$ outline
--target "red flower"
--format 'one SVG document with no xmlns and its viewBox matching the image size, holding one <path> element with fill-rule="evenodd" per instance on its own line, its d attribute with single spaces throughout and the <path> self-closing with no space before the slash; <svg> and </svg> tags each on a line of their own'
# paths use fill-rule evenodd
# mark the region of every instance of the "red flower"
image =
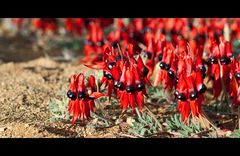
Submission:
<svg viewBox="0 0 240 156">
<path fill-rule="evenodd" d="M 103 56 L 104 64 L 98 65 L 87 65 L 88 67 L 96 69 L 103 69 L 103 76 L 101 84 L 106 84 L 108 88 L 108 94 L 110 100 L 113 89 L 116 95 L 116 98 L 119 98 L 120 102 L 120 106 L 125 110 L 127 109 L 129 105 L 134 109 L 137 105 L 142 110 L 142 105 L 144 101 L 144 95 L 146 95 L 145 84 L 151 85 L 151 84 L 147 77 L 149 70 L 144 64 L 140 56 L 139 55 L 136 61 L 134 57 L 135 54 L 133 49 L 133 45 L 129 44 L 127 51 L 121 51 L 117 54 L 112 47 L 111 50 L 109 46 L 105 49 Z"/>
<path fill-rule="evenodd" d="M 84 75 L 81 73 L 76 76 L 77 75 L 72 75 L 70 78 L 70 88 L 68 92 L 67 93 L 68 98 L 70 98 L 69 106 L 68 111 L 73 113 L 72 122 L 73 125 L 77 119 L 81 117 L 82 118 L 82 122 L 84 122 L 85 116 L 88 120 L 89 119 L 91 110 L 93 113 L 95 105 L 94 100 L 102 96 L 104 96 L 104 94 L 97 92 L 96 93 L 96 88 L 95 79 L 92 75 L 89 77 L 87 87 L 84 83 Z"/>
<path fill-rule="evenodd" d="M 80 18 L 66 18 L 65 21 L 65 26 L 67 31 L 77 35 L 81 35 L 82 34 L 82 30 L 84 25 L 84 19 Z"/>
<path fill-rule="evenodd" d="M 156 74 L 155 80 L 154 82 L 154 86 L 157 86 L 161 81 L 164 88 L 169 88 L 167 89 L 171 90 L 175 84 L 176 76 L 176 71 L 177 59 L 175 54 L 175 50 L 173 46 L 170 44 L 166 44 L 166 45 L 164 48 L 161 61 L 160 60 L 159 67 L 160 67 Z"/>
<path fill-rule="evenodd" d="M 193 117 L 195 117 L 199 115 L 203 115 L 202 113 L 201 106 L 204 100 L 203 94 L 206 90 L 206 86 L 203 84 L 202 75 L 201 71 L 194 71 L 192 62 L 191 57 L 190 58 L 187 54 L 185 61 L 186 59 L 186 64 L 187 68 L 180 73 L 179 73 L 178 77 L 179 77 L 178 83 L 176 89 L 175 95 L 178 100 L 178 109 L 179 111 L 182 115 L 182 121 L 186 121 L 190 113 L 191 110 Z"/>
<path fill-rule="evenodd" d="M 214 97 L 217 98 L 220 94 L 223 86 L 224 87 L 225 87 L 227 92 L 228 91 L 229 91 L 230 84 L 229 86 L 230 81 L 229 78 L 230 72 L 229 63 L 230 63 L 232 56 L 232 52 L 231 47 L 229 42 L 223 42 L 221 38 L 220 39 L 216 41 L 212 41 L 210 48 L 210 52 L 211 52 L 208 62 L 210 62 L 208 73 L 213 81 L 213 89 Z M 224 86 L 221 85 L 221 81 L 223 81 L 224 85 Z M 221 72 L 222 70 L 222 74 Z"/>
<path fill-rule="evenodd" d="M 230 89 L 229 93 L 232 99 L 232 103 L 239 106 L 240 104 L 240 61 L 238 60 L 232 59 L 230 66 L 231 66 L 230 77 Z"/>
<path fill-rule="evenodd" d="M 137 105 L 141 111 L 142 110 L 142 106 L 144 102 L 144 94 L 147 95 L 146 93 L 144 79 L 143 81 L 143 77 L 139 72 L 138 68 L 134 67 L 134 65 L 132 66 L 125 65 L 123 69 L 122 74 L 118 83 L 117 84 L 118 92 L 120 99 L 120 105 L 125 111 L 130 105 L 131 107 L 133 112 L 135 111 L 134 109 Z"/>
<path fill-rule="evenodd" d="M 57 19 L 53 18 L 49 19 L 51 18 L 34 18 L 33 20 L 32 18 L 32 23 L 35 28 L 44 31 L 42 32 L 46 32 L 50 31 L 53 32 L 57 30 Z"/>
<path fill-rule="evenodd" d="M 101 24 L 91 21 L 89 25 L 88 26 L 88 34 L 84 48 L 84 53 L 85 57 L 82 60 L 83 63 L 89 62 L 93 64 L 97 62 L 101 62 L 102 61 L 102 57 L 104 48 L 105 40 L 104 42 L 103 28 L 99 25 Z M 93 58 L 91 57 L 94 56 Z"/>
</svg>

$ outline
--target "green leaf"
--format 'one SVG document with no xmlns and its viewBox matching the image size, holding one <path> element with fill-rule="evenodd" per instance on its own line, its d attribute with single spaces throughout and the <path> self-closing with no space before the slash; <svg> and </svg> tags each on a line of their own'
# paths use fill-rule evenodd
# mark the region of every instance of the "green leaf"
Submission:
<svg viewBox="0 0 240 156">
<path fill-rule="evenodd" d="M 183 130 L 179 130 L 179 134 L 180 133 L 185 137 L 189 137 L 189 133 L 188 132 Z"/>
<path fill-rule="evenodd" d="M 144 135 L 147 130 L 146 128 L 142 128 L 140 132 L 140 135 L 144 136 Z"/>
<path fill-rule="evenodd" d="M 177 127 L 181 127 L 181 123 L 178 119 L 177 114 L 175 114 L 174 117 L 175 120 L 173 121 L 175 122 Z"/>
<path fill-rule="evenodd" d="M 185 125 L 181 126 L 183 127 L 183 129 L 189 133 L 193 133 L 193 129 Z"/>
<path fill-rule="evenodd" d="M 194 119 L 192 117 L 191 122 L 192 124 L 194 129 L 198 132 L 202 131 L 200 130 L 199 123 L 198 126 L 196 125 Z"/>
<path fill-rule="evenodd" d="M 154 121 L 153 120 L 150 116 L 147 116 L 147 118 L 150 123 Z"/>
<path fill-rule="evenodd" d="M 173 124 L 172 126 L 171 121 L 167 120 L 166 121 L 166 122 L 168 126 L 168 127 L 171 131 L 173 128 Z"/>
</svg>

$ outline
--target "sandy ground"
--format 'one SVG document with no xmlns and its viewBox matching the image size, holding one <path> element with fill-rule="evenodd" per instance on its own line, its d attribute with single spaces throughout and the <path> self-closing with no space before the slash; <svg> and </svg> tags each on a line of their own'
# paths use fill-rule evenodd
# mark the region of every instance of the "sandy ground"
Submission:
<svg viewBox="0 0 240 156">
<path fill-rule="evenodd" d="M 87 69 L 83 65 L 79 65 L 78 60 L 74 62 L 63 62 L 55 61 L 48 57 L 44 57 L 45 53 L 32 50 L 32 41 L 25 39 L 7 39 L 0 38 L 0 102 L 0 137 L 53 137 L 116 137 L 117 133 L 120 133 L 119 126 L 98 130 L 78 124 L 72 125 L 69 121 L 68 123 L 58 122 L 49 122 L 52 115 L 49 110 L 49 104 L 50 98 L 55 98 L 59 92 L 67 92 L 69 85 L 69 78 L 70 74 L 74 73 L 76 74 L 80 72 L 94 72 Z M 62 53 L 59 51 L 51 53 L 51 56 L 56 56 L 56 53 Z"/>
<path fill-rule="evenodd" d="M 1 88 L 0 97 L 0 108 L 1 112 L 0 117 L 0 137 L 116 137 L 116 134 L 120 132 L 119 126 L 103 129 L 105 130 L 98 130 L 77 124 L 73 126 L 69 123 L 55 122 L 53 123 L 49 121 L 51 114 L 49 110 L 49 102 L 50 98 L 54 98 L 59 91 L 67 91 L 69 83 L 69 75 L 73 73 L 78 73 L 81 71 L 86 71 L 86 67 L 77 64 L 67 63 L 60 63 L 47 58 L 39 58 L 34 60 L 26 62 L 18 63 L 9 62 L 0 65 L 0 74 L 1 72 L 0 81 Z"/>
</svg>

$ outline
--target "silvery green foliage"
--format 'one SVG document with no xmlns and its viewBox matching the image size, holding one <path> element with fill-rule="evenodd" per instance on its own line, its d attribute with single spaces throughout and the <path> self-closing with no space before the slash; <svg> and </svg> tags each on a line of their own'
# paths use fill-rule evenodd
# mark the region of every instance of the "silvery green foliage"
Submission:
<svg viewBox="0 0 240 156">
<path fill-rule="evenodd" d="M 179 132 L 184 137 L 189 137 L 193 135 L 194 134 L 199 133 L 204 131 L 204 130 L 201 125 L 201 122 L 198 123 L 200 124 L 196 124 L 194 120 L 192 119 L 191 118 L 188 125 L 187 125 L 182 122 L 182 120 L 181 115 L 177 114 L 176 114 L 171 117 L 171 118 L 166 120 L 167 126 L 167 130 L 171 132 Z"/>
<path fill-rule="evenodd" d="M 59 121 L 70 121 L 70 117 L 68 111 L 69 100 L 65 95 L 61 95 L 61 98 L 60 99 L 56 99 L 54 98 L 50 99 L 49 106 L 49 108 L 51 115 L 50 121 L 52 122 Z"/>
<path fill-rule="evenodd" d="M 230 137 L 235 138 L 240 138 L 240 129 L 237 130 L 235 130 L 234 133 L 233 131 L 231 135 L 230 133 Z"/>
<path fill-rule="evenodd" d="M 146 113 L 142 113 L 141 117 L 139 116 L 135 119 L 133 120 L 132 124 L 131 124 L 128 132 L 131 134 L 138 136 L 146 137 L 146 136 L 158 133 L 160 129 L 159 128 L 158 126 L 152 117 Z"/>
<path fill-rule="evenodd" d="M 88 127 L 95 128 L 106 128 L 111 126 L 111 122 L 110 124 L 109 120 L 106 119 L 101 117 L 101 116 L 94 113 L 91 113 L 92 120 L 89 122 Z M 105 114 L 101 113 L 99 114 L 104 115 Z M 99 111 L 97 112 L 99 113 Z"/>
<path fill-rule="evenodd" d="M 148 87 L 147 90 L 148 96 L 151 97 L 147 99 L 147 102 L 150 103 L 158 105 L 161 104 L 168 104 L 172 107 L 171 108 L 177 107 L 175 106 L 177 105 L 174 99 L 167 90 L 164 89 L 159 87 Z"/>
</svg>

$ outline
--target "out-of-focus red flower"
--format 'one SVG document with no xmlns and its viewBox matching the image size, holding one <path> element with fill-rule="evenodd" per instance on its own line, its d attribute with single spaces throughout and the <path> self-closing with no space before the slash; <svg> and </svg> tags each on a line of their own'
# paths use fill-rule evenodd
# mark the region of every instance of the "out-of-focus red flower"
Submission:
<svg viewBox="0 0 240 156">
<path fill-rule="evenodd" d="M 67 31 L 80 36 L 82 34 L 82 30 L 84 26 L 84 19 L 82 18 L 66 18 L 65 21 L 65 26 Z"/>
<path fill-rule="evenodd" d="M 58 23 L 57 19 L 53 18 L 34 18 L 33 17 L 32 22 L 33 25 L 36 29 L 41 30 L 44 32 L 49 32 L 49 31 L 53 32 L 57 30 L 57 27 Z"/>
<path fill-rule="evenodd" d="M 19 30 L 20 29 L 21 29 L 24 19 L 22 18 L 13 18 L 12 20 L 13 24 L 15 24 Z"/>
<path fill-rule="evenodd" d="M 93 64 L 97 62 L 102 62 L 102 58 L 104 49 L 105 42 L 104 40 L 103 29 L 98 23 L 91 21 L 88 26 L 88 35 L 85 43 L 84 50 L 83 49 L 85 57 L 82 60 L 82 62 L 86 63 L 89 62 Z M 94 56 L 93 58 L 91 57 Z"/>
</svg>

